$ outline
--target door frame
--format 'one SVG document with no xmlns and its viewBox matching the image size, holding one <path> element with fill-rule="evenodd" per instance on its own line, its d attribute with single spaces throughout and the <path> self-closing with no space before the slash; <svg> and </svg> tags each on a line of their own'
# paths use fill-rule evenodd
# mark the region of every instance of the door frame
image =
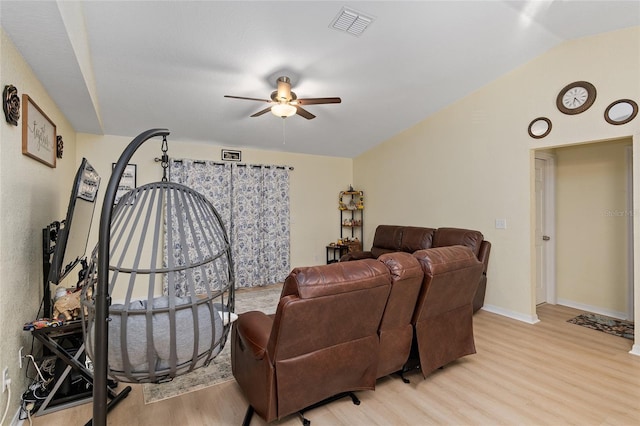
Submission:
<svg viewBox="0 0 640 426">
<path fill-rule="evenodd" d="M 632 145 L 628 146 L 626 151 L 627 167 L 627 186 L 626 190 L 627 196 L 627 223 L 629 236 L 627 249 L 628 253 L 628 292 L 627 297 L 628 301 L 627 312 L 627 319 L 633 321 L 634 319 L 634 311 L 635 307 L 634 300 L 634 228 L 633 218 L 634 216 L 633 177 L 633 142 Z"/>
<path fill-rule="evenodd" d="M 556 283 L 556 246 L 555 242 L 556 238 L 555 227 L 555 168 L 556 158 L 554 154 L 542 151 L 535 151 L 534 157 L 545 161 L 546 165 L 544 169 L 544 194 L 545 202 L 544 235 L 548 235 L 551 239 L 547 243 L 544 252 L 544 265 L 545 275 L 544 277 L 546 289 L 546 303 L 553 304 L 557 304 Z"/>
</svg>

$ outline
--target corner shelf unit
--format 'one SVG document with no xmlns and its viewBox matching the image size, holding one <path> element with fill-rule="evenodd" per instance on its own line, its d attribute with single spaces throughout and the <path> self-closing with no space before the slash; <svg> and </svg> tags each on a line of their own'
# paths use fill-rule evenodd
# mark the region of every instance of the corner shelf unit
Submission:
<svg viewBox="0 0 640 426">
<path fill-rule="evenodd" d="M 359 247 L 353 247 L 357 250 L 362 250 L 363 244 L 363 223 L 364 201 L 364 195 L 363 191 L 353 190 L 351 189 L 347 191 L 341 191 L 339 195 L 340 225 L 340 237 L 343 241 L 348 238 L 352 244 L 359 243 Z"/>
</svg>

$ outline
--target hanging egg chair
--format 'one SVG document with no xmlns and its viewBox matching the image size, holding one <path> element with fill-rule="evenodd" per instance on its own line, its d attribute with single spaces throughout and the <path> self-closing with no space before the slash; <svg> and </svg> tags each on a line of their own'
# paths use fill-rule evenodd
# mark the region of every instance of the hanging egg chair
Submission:
<svg viewBox="0 0 640 426">
<path fill-rule="evenodd" d="M 183 185 L 167 181 L 166 130 L 156 129 L 145 132 L 132 141 L 116 164 L 107 188 L 101 214 L 99 240 L 91 260 L 81 299 L 86 317 L 84 329 L 87 351 L 94 364 L 94 425 L 106 422 L 106 390 L 107 376 L 123 382 L 138 383 L 160 383 L 208 364 L 224 347 L 234 315 L 234 278 L 229 240 L 220 216 L 204 196 Z M 119 181 L 133 153 L 145 141 L 155 136 L 163 136 L 163 180 L 138 187 L 128 192 L 113 206 Z"/>
</svg>

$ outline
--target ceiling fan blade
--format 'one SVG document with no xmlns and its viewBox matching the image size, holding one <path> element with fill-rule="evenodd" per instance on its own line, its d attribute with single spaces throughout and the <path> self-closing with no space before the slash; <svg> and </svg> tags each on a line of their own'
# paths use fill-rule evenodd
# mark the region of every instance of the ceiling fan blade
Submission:
<svg viewBox="0 0 640 426">
<path fill-rule="evenodd" d="M 341 103 L 341 98 L 337 97 L 331 97 L 327 98 L 313 98 L 299 99 L 297 100 L 298 104 L 303 105 L 324 104 Z"/>
<path fill-rule="evenodd" d="M 309 120 L 315 118 L 315 115 L 300 107 L 301 106 L 296 106 L 296 114 L 297 114 Z"/>
<path fill-rule="evenodd" d="M 268 107 L 264 109 L 257 112 L 250 116 L 251 117 L 257 117 L 262 115 L 270 111 L 271 109 L 271 107 Z"/>
<path fill-rule="evenodd" d="M 270 103 L 271 101 L 272 100 L 268 100 L 256 98 L 244 97 L 228 95 L 224 95 L 224 97 L 229 98 L 245 100 L 250 100 L 254 101 L 265 102 Z"/>
</svg>

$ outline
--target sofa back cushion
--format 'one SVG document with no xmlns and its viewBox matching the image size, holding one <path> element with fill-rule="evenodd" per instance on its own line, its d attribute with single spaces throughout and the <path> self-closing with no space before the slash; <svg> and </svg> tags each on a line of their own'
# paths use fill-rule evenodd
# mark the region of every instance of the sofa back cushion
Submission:
<svg viewBox="0 0 640 426">
<path fill-rule="evenodd" d="M 402 252 L 395 252 L 382 255 L 377 260 L 382 263 L 390 270 L 392 285 L 391 290 L 380 326 L 380 330 L 387 330 L 411 324 L 412 315 L 418 295 L 422 286 L 422 282 L 424 274 L 421 266 L 417 259 L 411 254 Z"/>
<path fill-rule="evenodd" d="M 325 265 L 295 268 L 285 280 L 279 304 L 274 319 L 274 324 L 268 348 L 275 360 L 291 358 L 323 348 L 340 344 L 376 334 L 390 290 L 391 280 L 389 269 L 382 263 L 372 259 L 365 259 L 351 262 L 341 262 Z"/>
<path fill-rule="evenodd" d="M 383 254 L 392 252 L 399 251 L 401 246 L 403 231 L 404 226 L 384 225 L 379 225 L 376 229 L 373 244 L 371 250 L 372 254 L 376 258 Z"/>
<path fill-rule="evenodd" d="M 408 253 L 412 253 L 418 250 L 430 248 L 432 247 L 433 238 L 435 229 L 431 228 L 417 227 L 408 226 L 404 227 L 403 226 L 401 243 L 399 248 L 400 250 Z"/>
<path fill-rule="evenodd" d="M 388 297 L 391 285 L 390 269 L 373 258 L 349 262 L 340 262 L 326 265 L 298 268 L 294 269 L 286 279 L 270 333 L 267 352 L 275 373 L 278 417 L 282 417 L 342 392 L 359 389 L 374 389 L 379 355 L 379 340 L 377 332 Z"/>
<path fill-rule="evenodd" d="M 423 272 L 418 260 L 412 254 L 401 252 L 381 255 L 378 260 L 387 266 L 391 272 L 392 284 L 391 290 L 379 329 L 380 346 L 379 359 L 376 377 L 382 377 L 402 369 L 410 354 L 413 335 L 412 317 L 416 302 L 422 286 Z"/>
<path fill-rule="evenodd" d="M 461 245 L 469 248 L 477 258 L 479 254 L 481 245 L 484 239 L 483 234 L 479 231 L 457 228 L 438 228 L 435 232 L 433 240 L 433 247 L 441 247 L 457 245 Z"/>
<path fill-rule="evenodd" d="M 413 254 L 421 264 L 424 274 L 423 286 L 416 307 L 413 320 L 415 327 L 416 339 L 420 361 L 421 370 L 424 375 L 462 356 L 475 353 L 472 319 L 472 303 L 482 272 L 482 264 L 468 247 L 457 245 L 417 251 Z"/>
</svg>

